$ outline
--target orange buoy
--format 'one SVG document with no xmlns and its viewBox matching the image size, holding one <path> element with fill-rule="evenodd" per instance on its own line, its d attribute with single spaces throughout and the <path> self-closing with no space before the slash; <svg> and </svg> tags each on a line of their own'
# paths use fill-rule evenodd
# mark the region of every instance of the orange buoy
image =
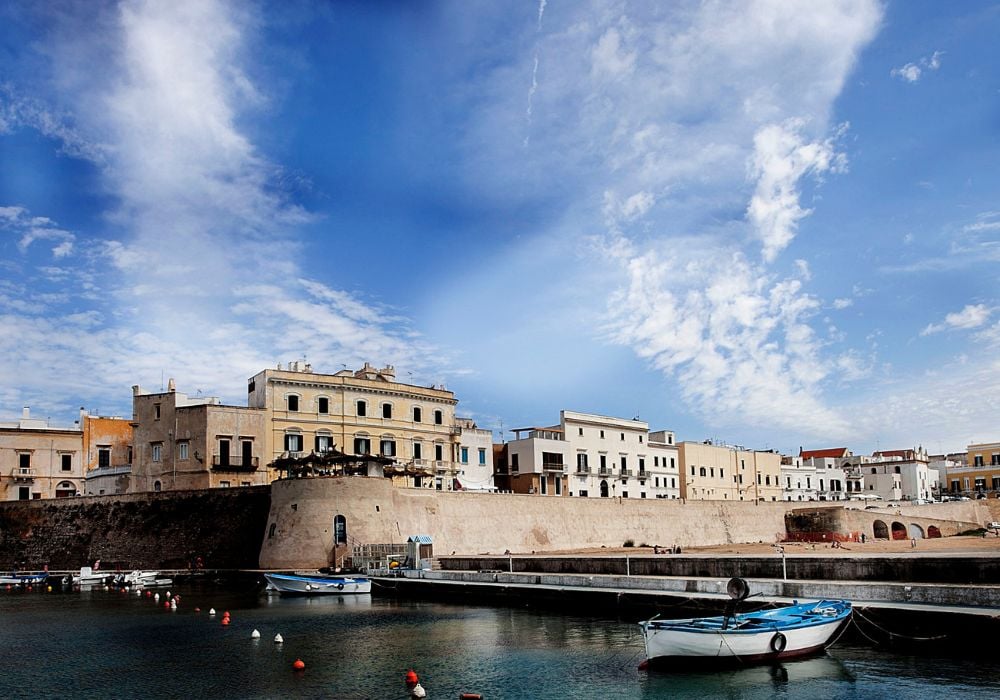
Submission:
<svg viewBox="0 0 1000 700">
<path fill-rule="evenodd" d="M 406 685 L 409 687 L 413 687 L 419 683 L 419 679 L 416 673 L 411 669 L 407 671 L 404 678 Z"/>
<path fill-rule="evenodd" d="M 304 662 L 300 659 L 296 659 L 293 664 L 293 669 L 298 670 L 302 670 L 306 667 L 305 666 Z"/>
<path fill-rule="evenodd" d="M 460 700 L 482 700 L 483 696 L 477 693 L 462 693 L 458 696 Z"/>
</svg>

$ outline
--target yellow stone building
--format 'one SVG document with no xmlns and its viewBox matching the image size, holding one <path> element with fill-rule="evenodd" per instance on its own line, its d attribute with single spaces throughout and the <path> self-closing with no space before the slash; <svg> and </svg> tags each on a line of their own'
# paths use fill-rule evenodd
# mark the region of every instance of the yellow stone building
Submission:
<svg viewBox="0 0 1000 700">
<path fill-rule="evenodd" d="M 1000 442 L 968 444 L 966 455 L 966 465 L 957 467 L 951 466 L 947 467 L 947 475 L 942 488 L 953 494 L 963 494 L 969 496 L 983 494 L 1000 494 Z"/>
<path fill-rule="evenodd" d="M 710 441 L 700 442 L 682 442 L 679 446 L 681 498 L 691 500 L 777 501 L 782 499 L 781 474 L 781 455 L 773 451 L 759 451 L 725 445 L 715 445 Z"/>
</svg>

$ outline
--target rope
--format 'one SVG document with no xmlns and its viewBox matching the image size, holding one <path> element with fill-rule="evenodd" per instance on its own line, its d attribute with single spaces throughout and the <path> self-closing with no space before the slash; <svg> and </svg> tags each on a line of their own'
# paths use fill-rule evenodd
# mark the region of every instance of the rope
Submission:
<svg viewBox="0 0 1000 700">
<path fill-rule="evenodd" d="M 869 624 L 887 635 L 890 641 L 894 638 L 904 639 L 910 641 L 935 641 L 943 639 L 947 639 L 950 635 L 939 635 L 927 637 L 921 637 L 911 636 L 895 633 L 888 630 L 863 615 L 855 608 L 854 616 L 859 617 Z M 863 635 L 870 639 L 872 639 L 863 633 Z M 860 629 L 855 620 L 855 625 Z"/>
</svg>

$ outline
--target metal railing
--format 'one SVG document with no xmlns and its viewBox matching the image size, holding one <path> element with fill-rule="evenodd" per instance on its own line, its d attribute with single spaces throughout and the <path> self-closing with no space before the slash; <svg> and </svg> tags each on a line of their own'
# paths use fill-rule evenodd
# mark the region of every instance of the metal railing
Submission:
<svg viewBox="0 0 1000 700">
<path fill-rule="evenodd" d="M 223 460 L 222 456 L 218 455 L 212 455 L 212 469 L 220 471 L 248 472 L 257 470 L 259 463 L 259 457 L 251 457 L 249 462 L 245 462 L 242 457 L 235 457 L 231 456 Z"/>
<path fill-rule="evenodd" d="M 561 472 L 565 471 L 565 466 L 563 463 L 549 462 L 543 462 L 542 467 L 543 471 Z"/>
</svg>

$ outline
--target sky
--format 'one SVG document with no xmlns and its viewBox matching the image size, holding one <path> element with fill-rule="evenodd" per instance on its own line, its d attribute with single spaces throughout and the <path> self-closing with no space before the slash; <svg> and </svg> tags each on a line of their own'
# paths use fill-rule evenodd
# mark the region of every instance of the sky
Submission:
<svg viewBox="0 0 1000 700">
<path fill-rule="evenodd" d="M 81 407 L 103 415 L 131 415 L 131 385 L 158 392 L 173 377 L 179 391 L 244 406 L 246 380 L 263 369 L 303 358 L 320 372 L 392 363 L 402 382 L 446 385 L 459 398 L 459 413 L 509 439 L 511 428 L 557 424 L 561 408 L 643 420 L 684 440 L 712 440 L 787 453 L 844 445 L 858 454 L 920 446 L 938 454 L 1000 439 L 1000 43 L 1000 3 L 766 1 L 294 2 L 11 0 L 0 5 L 0 420 L 31 414 L 69 425 Z"/>
</svg>

